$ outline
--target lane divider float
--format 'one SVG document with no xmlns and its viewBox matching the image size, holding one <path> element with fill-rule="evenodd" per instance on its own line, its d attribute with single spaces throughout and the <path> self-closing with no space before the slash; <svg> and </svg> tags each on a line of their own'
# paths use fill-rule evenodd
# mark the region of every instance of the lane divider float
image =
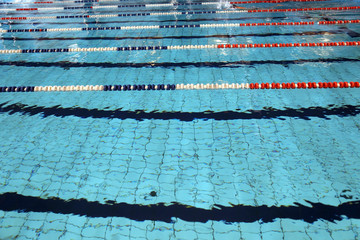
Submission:
<svg viewBox="0 0 360 240">
<path fill-rule="evenodd" d="M 265 12 L 289 12 L 308 11 L 330 11 L 349 10 L 353 10 L 360 9 L 360 7 L 358 6 L 352 6 L 350 7 L 331 7 L 313 8 L 301 8 L 283 9 L 262 9 L 246 10 L 250 13 Z"/>
<path fill-rule="evenodd" d="M 230 2 L 230 4 L 242 4 L 259 3 L 277 3 L 294 2 L 310 2 L 325 1 L 329 1 L 327 0 L 269 0 L 254 0 L 252 1 L 242 1 Z"/>
<path fill-rule="evenodd" d="M 77 31 L 89 31 L 112 30 L 126 30 L 149 29 L 157 29 L 180 28 L 210 28 L 233 27 L 242 27 L 265 26 L 293 26 L 310 25 L 314 25 L 316 22 L 310 21 L 312 22 L 285 22 L 263 23 L 243 23 L 221 24 L 205 24 L 183 25 L 159 25 L 137 26 L 110 27 L 98 27 L 76 28 L 49 28 L 27 29 L 16 29 L 0 30 L 1 33 L 28 32 L 54 32 Z M 341 24 L 360 23 L 360 20 L 340 20 L 336 21 L 323 21 L 317 22 L 317 24 L 322 25 Z"/>
<path fill-rule="evenodd" d="M 114 85 L 79 85 L 57 86 L 6 86 L 0 87 L 0 92 L 55 92 L 82 91 L 131 91 L 154 90 L 199 90 L 232 89 L 249 89 L 253 90 L 262 89 L 316 89 L 339 88 L 360 88 L 360 82 L 354 81 L 349 82 L 309 82 L 307 83 L 303 82 L 293 83 L 242 83 L 224 83 L 220 84 L 216 83 L 200 84 L 156 84 Z"/>
<path fill-rule="evenodd" d="M 132 0 L 75 0 L 71 1 L 46 1 L 28 2 L 0 2 L 0 5 L 10 5 L 29 4 L 66 4 L 86 3 L 98 3 L 107 2 L 105 3 L 112 2 L 121 2 L 134 1 Z"/>
<path fill-rule="evenodd" d="M 30 53 L 38 53 L 71 52 L 98 52 L 121 51 L 131 51 L 154 50 L 175 50 L 198 49 L 209 49 L 236 48 L 272 48 L 295 47 L 327 47 L 350 46 L 360 46 L 360 41 L 342 42 L 329 42 L 307 43 L 286 43 L 246 44 L 225 44 L 203 45 L 189 45 L 167 46 L 146 46 L 130 47 L 132 46 L 124 47 L 107 47 L 85 48 L 64 48 L 42 49 L 20 49 L 4 50 L 0 50 L 0 54 Z"/>
<path fill-rule="evenodd" d="M 0 2 L 0 5 L 6 5 L 25 4 L 55 4 L 74 3 L 89 3 L 108 2 L 118 2 L 133 1 L 131 0 L 81 0 L 77 1 L 48 1 L 28 2 Z M 230 4 L 241 4 L 260 3 L 275 3 L 294 2 L 306 2 L 325 1 L 329 1 L 327 0 L 272 0 L 268 1 L 264 0 L 257 0 L 253 1 L 246 1 L 234 2 L 230 2 Z M 218 2 L 214 2 L 214 4 L 219 4 Z"/>
<path fill-rule="evenodd" d="M 90 6 L 83 6 L 61 7 L 53 7 L 31 8 L 6 8 L 0 9 L 0 11 L 7 11 L 5 12 L 14 11 L 45 11 L 62 10 L 66 10 L 87 9 L 109 9 L 126 8 L 130 8 L 143 7 L 147 8 L 152 7 L 162 7 L 183 6 L 187 6 L 208 5 L 216 5 L 220 3 L 214 2 L 196 2 L 194 3 L 173 3 L 151 4 L 136 4 L 116 5 L 112 5 Z"/>
<path fill-rule="evenodd" d="M 349 7 L 343 7 L 321 8 L 307 8 L 285 9 L 269 9 L 247 10 L 243 10 L 221 11 L 194 11 L 172 12 L 163 12 L 141 13 L 137 13 L 115 14 L 93 15 L 85 15 L 63 16 L 54 16 L 18 17 L 4 17 L 0 18 L 2 20 L 22 20 L 45 19 L 56 19 L 79 18 L 98 18 L 121 17 L 125 17 L 148 16 L 154 16 L 177 15 L 181 15 L 204 14 L 225 14 L 246 13 L 269 12 L 284 12 L 319 11 L 338 11 L 355 10 L 360 9 L 360 6 L 353 6 Z"/>
<path fill-rule="evenodd" d="M 63 1 L 59 2 L 55 1 L 46 1 L 28 2 L 0 2 L 0 5 L 12 5 L 29 4 L 55 4 L 72 3 L 85 3 L 102 2 L 113 2 L 114 0 L 82 0 L 78 1 Z M 116 0 L 117 1 L 132 1 L 130 0 Z"/>
<path fill-rule="evenodd" d="M 186 2 L 188 3 L 170 3 L 148 4 L 137 4 L 115 5 L 111 5 L 91 6 L 69 7 L 54 7 L 32 8 L 18 8 L 4 9 L 0 9 L 0 11 L 38 11 L 59 10 L 82 9 L 102 9 L 121 8 L 147 7 L 145 8 L 153 7 L 163 7 L 184 6 L 188 6 L 211 5 L 217 5 L 220 3 L 218 2 L 194 2 L 190 3 Z M 230 2 L 230 4 L 240 4 L 261 3 L 272 3 L 295 2 L 304 2 L 325 1 L 329 1 L 327 0 L 277 0 L 275 1 L 250 1 L 234 2 Z"/>
<path fill-rule="evenodd" d="M 181 15 L 202 14 L 211 14 L 232 13 L 247 13 L 247 11 L 245 10 L 237 10 L 235 11 L 195 11 L 173 12 L 165 12 L 143 13 L 135 13 L 113 14 L 109 14 L 87 15 L 78 15 L 56 16 L 43 16 L 21 17 L 4 17 L 0 18 L 0 20 L 27 20 L 48 19 L 59 19 L 80 18 L 102 18 L 123 17 L 129 17 L 150 16 L 161 16 L 166 15 L 170 16 L 175 15 Z"/>
</svg>

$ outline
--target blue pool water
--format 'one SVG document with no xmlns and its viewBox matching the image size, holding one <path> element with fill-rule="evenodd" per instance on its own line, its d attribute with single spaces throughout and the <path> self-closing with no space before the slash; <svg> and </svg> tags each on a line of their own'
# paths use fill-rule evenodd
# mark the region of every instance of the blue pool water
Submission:
<svg viewBox="0 0 360 240">
<path fill-rule="evenodd" d="M 267 239 L 360 239 L 360 148 L 360 101 L 358 88 L 259 90 L 237 89 L 150 91 L 0 92 L 0 239 Z M 110 52 L 71 52 L 0 54 L 0 86 L 32 86 L 218 83 L 348 82 L 360 80 L 360 46 L 333 47 L 216 49 L 158 50 Z M 17 32 L 1 33 L 0 50 L 31 49 L 193 45 L 360 41 L 360 24 L 323 25 L 295 26 L 221 27 L 215 28 L 179 28 L 46 32 Z M 225 13 L 61 19 L 1 20 L 1 30 L 30 29 L 182 25 L 350 20 L 359 19 L 359 10 L 261 13 Z M 194 5 L 163 7 L 138 7 L 113 9 L 26 11 L 2 11 L 0 17 L 64 16 L 130 13 L 148 13 L 178 11 L 235 11 L 225 3 L 213 5 Z M 263 3 L 239 5 L 248 8 L 294 8 L 360 6 L 360 1 L 346 1 Z M 90 6 L 165 3 L 157 0 L 138 2 L 85 3 L 31 4 L 2 4 L 0 9 L 39 7 Z"/>
</svg>

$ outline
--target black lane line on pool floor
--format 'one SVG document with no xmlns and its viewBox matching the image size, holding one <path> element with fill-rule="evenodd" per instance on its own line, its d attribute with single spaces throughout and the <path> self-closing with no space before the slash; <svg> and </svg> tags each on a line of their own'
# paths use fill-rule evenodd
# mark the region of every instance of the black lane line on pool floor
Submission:
<svg viewBox="0 0 360 240">
<path fill-rule="evenodd" d="M 0 210 L 6 211 L 29 212 L 39 212 L 46 213 L 50 212 L 60 214 L 72 214 L 96 218 L 99 217 L 124 217 L 132 220 L 139 221 L 151 220 L 172 223 L 178 218 L 188 222 L 200 222 L 204 223 L 208 221 L 222 221 L 230 223 L 235 222 L 250 222 L 261 221 L 266 223 L 271 222 L 278 218 L 286 218 L 296 220 L 301 220 L 309 223 L 313 223 L 318 220 L 324 220 L 334 222 L 335 220 L 340 221 L 345 218 L 356 219 L 360 219 L 360 201 L 353 201 L 334 206 L 306 201 L 311 207 L 297 203 L 293 206 L 282 206 L 278 207 L 274 206 L 266 206 L 232 205 L 231 207 L 219 205 L 214 205 L 213 209 L 204 209 L 178 203 L 174 202 L 170 204 L 159 203 L 146 205 L 123 203 L 112 203 L 104 204 L 97 202 L 92 202 L 85 199 L 72 199 L 67 201 L 59 198 L 55 198 L 43 199 L 38 197 L 26 196 L 15 193 L 4 193 L 0 195 Z"/>
<path fill-rule="evenodd" d="M 148 36 L 140 37 L 82 37 L 58 37 L 54 38 L 48 37 L 30 38 L 16 37 L 0 37 L 0 40 L 15 41 L 49 41 L 53 40 L 60 41 L 65 41 L 84 40 L 88 41 L 97 40 L 138 40 L 145 39 L 149 40 L 168 39 L 191 39 L 214 38 L 226 38 L 249 37 L 263 37 L 286 36 L 306 36 L 325 35 L 329 35 L 346 34 L 352 38 L 356 37 L 360 37 L 360 34 L 354 31 L 350 30 L 345 27 L 342 27 L 337 30 L 321 31 L 296 32 L 286 33 L 270 33 L 248 34 L 227 34 L 205 35 L 202 36 L 198 35 L 184 36 L 186 35 L 178 36 L 161 36 L 152 37 Z M 89 31 L 91 34 L 92 32 L 96 33 L 95 31 Z M 69 31 L 68 33 L 73 33 L 73 31 Z M 87 32 L 86 30 L 82 32 Z"/>
<path fill-rule="evenodd" d="M 182 68 L 188 68 L 192 67 L 199 68 L 232 68 L 249 67 L 253 67 L 257 65 L 269 65 L 267 64 L 283 65 L 284 67 L 288 67 L 288 65 L 304 64 L 309 63 L 320 63 L 324 64 L 337 63 L 344 63 L 359 62 L 360 58 L 356 59 L 346 58 L 335 58 L 329 59 L 323 58 L 325 59 L 310 59 L 288 60 L 280 60 L 246 61 L 222 62 L 179 62 L 177 63 L 173 62 L 151 63 L 124 63 L 102 62 L 95 63 L 83 62 L 70 62 L 66 61 L 54 62 L 38 62 L 16 61 L 0 61 L 0 66 L 8 66 L 31 67 L 59 67 L 68 70 L 71 68 L 96 67 L 97 68 L 163 68 L 167 69 Z"/>
<path fill-rule="evenodd" d="M 221 121 L 225 120 L 254 119 L 273 119 L 286 120 L 286 118 L 295 118 L 305 120 L 311 120 L 311 118 L 320 118 L 330 120 L 329 116 L 335 116 L 342 117 L 355 116 L 360 114 L 360 105 L 355 106 L 351 105 L 347 105 L 336 107 L 333 104 L 326 107 L 312 107 L 295 109 L 291 108 L 282 109 L 268 108 L 264 108 L 260 110 L 248 110 L 241 112 L 231 111 L 215 112 L 211 111 L 199 112 L 159 112 L 155 111 L 147 112 L 143 110 L 125 111 L 120 109 L 110 110 L 89 109 L 77 107 L 73 108 L 64 108 L 59 105 L 52 107 L 44 107 L 35 105 L 31 106 L 19 103 L 7 105 L 8 101 L 0 104 L 0 113 L 7 113 L 11 115 L 18 113 L 19 114 L 33 116 L 39 114 L 43 118 L 51 116 L 64 118 L 69 116 L 82 118 L 105 119 L 122 119 L 120 120 L 130 119 L 139 121 L 150 120 L 168 120 L 193 121 L 197 119 L 204 120 L 212 120 Z M 24 94 L 32 94 L 30 93 L 21 93 Z"/>
</svg>

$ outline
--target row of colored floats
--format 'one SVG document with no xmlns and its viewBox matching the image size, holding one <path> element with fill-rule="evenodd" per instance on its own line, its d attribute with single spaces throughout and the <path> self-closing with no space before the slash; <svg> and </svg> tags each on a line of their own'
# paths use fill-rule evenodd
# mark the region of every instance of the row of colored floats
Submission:
<svg viewBox="0 0 360 240">
<path fill-rule="evenodd" d="M 28 2 L 0 2 L 0 5 L 4 5 L 23 4 L 55 4 L 74 3 L 86 3 L 105 2 L 119 2 L 132 1 L 130 0 L 79 0 L 75 1 L 48 1 Z M 275 3 L 294 2 L 306 2 L 325 1 L 329 1 L 327 0 L 275 0 L 267 1 L 257 0 L 255 1 L 246 1 L 234 2 L 230 2 L 230 4 L 240 4 L 259 3 Z"/>
<path fill-rule="evenodd" d="M 64 92 L 69 91 L 130 91 L 135 90 L 139 91 L 144 90 L 175 90 L 176 86 L 173 84 L 149 84 L 147 85 L 143 84 L 138 85 L 82 85 L 60 86 L 18 86 L 0 87 L 0 92 L 43 92 L 60 91 Z"/>
<path fill-rule="evenodd" d="M 7 5 L 24 4 L 58 4 L 71 3 L 69 4 L 76 3 L 86 3 L 103 2 L 107 2 L 124 1 L 131 1 L 129 0 L 78 0 L 74 1 L 46 1 L 28 2 L 22 2 L 24 1 L 18 2 L 0 2 L 0 5 Z"/>
<path fill-rule="evenodd" d="M 211 84 L 156 84 L 124 85 L 82 85 L 60 86 L 18 86 L 0 87 L 0 92 L 51 92 L 86 91 L 141 91 L 148 90 L 146 91 L 155 90 L 197 90 L 234 89 L 252 89 L 250 90 L 259 89 L 312 89 L 343 88 L 360 88 L 360 83 L 355 81 L 350 82 L 317 82 L 281 83 L 233 83 L 231 84 L 227 83 L 217 84 L 219 83 Z"/>
<path fill-rule="evenodd" d="M 265 48 L 298 47 L 323 47 L 350 46 L 360 46 L 360 41 L 355 41 L 353 42 L 335 42 L 313 43 L 290 43 L 256 44 L 229 44 L 207 45 L 190 45 L 168 46 L 157 46 L 121 47 L 108 47 L 86 48 L 68 48 L 46 49 L 18 49 L 4 50 L 0 50 L 0 54 L 30 53 L 50 53 L 85 52 L 98 52 L 121 51 L 133 51 L 156 50 L 175 50 L 198 49 L 204 49 L 219 48 L 217 49 L 226 48 Z"/>
<path fill-rule="evenodd" d="M 142 12 L 138 13 L 111 14 L 97 15 L 85 15 L 63 16 L 43 16 L 21 17 L 4 17 L 0 18 L 2 20 L 24 20 L 47 19 L 57 19 L 80 18 L 97 18 L 120 17 L 125 17 L 148 16 L 165 16 L 176 15 L 209 14 L 230 14 L 245 13 L 268 12 L 286 12 L 309 11 L 336 11 L 355 10 L 360 9 L 360 6 L 352 6 L 350 7 L 343 7 L 321 8 L 307 8 L 285 9 L 262 9 L 248 10 L 214 11 L 197 11 L 167 12 L 156 12 L 146 13 Z"/>
<path fill-rule="evenodd" d="M 294 2 L 310 2 L 325 1 L 329 1 L 327 0 L 272 0 L 268 1 L 264 0 L 254 0 L 252 1 L 242 1 L 230 2 L 230 4 L 242 4 L 259 3 L 277 3 Z"/>
<path fill-rule="evenodd" d="M 292 47 L 318 47 L 339 46 L 356 46 L 360 45 L 360 41 L 356 41 L 358 42 L 333 42 L 313 43 L 283 43 L 263 44 L 221 44 L 217 45 L 217 48 L 263 48 Z"/>
<path fill-rule="evenodd" d="M 206 14 L 239 13 L 245 13 L 248 11 L 246 10 L 238 10 L 236 11 L 199 11 L 177 12 L 152 12 L 150 13 L 146 12 L 132 13 L 110 14 L 85 15 L 73 15 L 51 16 L 39 16 L 17 17 L 4 17 L 0 18 L 0 20 L 28 20 L 59 19 L 83 18 L 105 18 L 122 17 L 126 17 L 159 16 L 163 16 L 168 15 L 166 16 L 181 15 L 202 14 Z"/>
<path fill-rule="evenodd" d="M 85 3 L 90 3 L 107 2 L 120 2 L 133 1 L 131 0 L 76 0 L 74 1 L 46 1 L 28 2 L 22 2 L 24 1 L 18 2 L 0 2 L 0 5 L 6 5 L 23 4 L 66 4 L 64 3 L 68 4 Z"/>
<path fill-rule="evenodd" d="M 182 6 L 186 6 L 209 5 L 215 5 L 220 4 L 217 2 L 189 2 L 185 3 L 170 3 L 148 4 L 137 4 L 115 5 L 100 5 L 96 6 L 64 7 L 59 7 L 31 8 L 27 8 L 5 9 L 0 9 L 0 11 L 41 11 L 54 10 L 89 9 L 101 9 L 118 8 L 122 8 L 151 7 L 161 7 Z M 230 2 L 230 4 L 236 4 L 259 3 L 278 3 L 287 2 L 290 0 L 286 1 L 283 1 L 280 0 L 276 1 L 269 2 L 265 1 L 254 1 L 234 2 Z M 304 9 L 319 10 L 335 10 L 335 8 L 306 8 Z M 299 0 L 295 2 L 308 2 L 310 1 Z M 268 9 L 269 10 L 275 10 L 280 11 L 285 9 Z M 293 9 L 287 9 L 285 10 L 290 10 L 291 11 Z M 320 1 L 318 0 L 311 0 L 314 1 Z"/>
<path fill-rule="evenodd" d="M 132 8 L 143 7 L 147 8 L 152 7 L 165 7 L 180 6 L 191 5 L 189 6 L 198 5 L 215 5 L 219 3 L 217 2 L 205 2 L 201 3 L 199 2 L 197 3 L 173 3 L 151 4 L 139 4 L 117 5 L 109 5 L 87 6 L 82 6 L 60 7 L 54 7 L 32 8 L 14 8 L 0 9 L 0 11 L 7 11 L 5 12 L 14 11 L 43 11 L 62 10 L 68 10 L 89 9 L 106 9 L 127 8 Z"/>
<path fill-rule="evenodd" d="M 339 20 L 337 21 L 319 21 L 318 24 L 321 25 L 330 25 L 341 24 L 356 23 L 360 23 L 360 20 Z"/>
<path fill-rule="evenodd" d="M 295 82 L 289 83 L 251 83 L 250 85 L 250 89 L 309 89 L 314 88 L 312 89 L 321 88 L 358 88 L 360 87 L 360 83 L 351 81 L 352 82 L 317 82 L 319 83 L 313 82 L 304 83 L 306 82 L 293 83 Z"/>
<path fill-rule="evenodd" d="M 338 11 L 351 10 L 355 10 L 360 9 L 360 7 L 358 6 L 352 6 L 348 7 L 336 7 L 318 8 L 302 8 L 284 9 L 262 9 L 248 10 L 249 13 L 253 13 L 262 12 L 262 13 L 267 12 L 289 12 L 308 11 Z"/>
<path fill-rule="evenodd" d="M 298 25 L 314 25 L 314 22 L 310 21 L 312 22 L 282 22 L 264 23 L 240 23 L 239 25 L 240 27 L 249 26 L 279 26 Z"/>
<path fill-rule="evenodd" d="M 276 22 L 272 23 L 241 23 L 219 24 L 210 24 L 176 25 L 158 25 L 136 26 L 109 27 L 98 27 L 76 28 L 49 28 L 27 29 L 10 29 L 6 30 L 4 29 L 0 30 L 0 32 L 4 33 L 25 32 L 54 32 L 77 31 L 90 31 L 113 30 L 130 30 L 151 29 L 184 28 L 210 28 L 233 27 L 243 27 L 266 26 L 291 26 L 310 25 L 314 25 L 316 22 Z M 321 21 L 316 23 L 319 24 L 324 25 L 331 24 L 351 24 L 360 23 L 360 20 L 340 20 L 338 21 Z"/>
</svg>

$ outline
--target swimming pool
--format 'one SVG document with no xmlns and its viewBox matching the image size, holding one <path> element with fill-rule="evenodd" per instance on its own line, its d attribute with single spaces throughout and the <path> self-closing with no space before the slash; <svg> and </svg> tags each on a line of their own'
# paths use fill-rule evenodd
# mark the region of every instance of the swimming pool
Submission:
<svg viewBox="0 0 360 240">
<path fill-rule="evenodd" d="M 358 239 L 360 230 L 359 214 L 360 178 L 358 172 L 360 167 L 359 132 L 360 121 L 359 80 L 359 10 L 343 8 L 360 6 L 359 1 L 326 1 L 236 4 L 246 9 L 232 9 L 227 3 L 191 1 L 167 2 L 158 0 L 137 2 L 130 1 L 90 1 L 19 4 L 1 4 L 0 92 L 0 239 L 9 239 L 292 239 Z M 271 12 L 250 12 L 246 10 L 267 9 Z M 290 12 L 276 11 L 282 9 L 303 9 Z M 322 10 L 310 8 L 335 8 Z"/>
</svg>

